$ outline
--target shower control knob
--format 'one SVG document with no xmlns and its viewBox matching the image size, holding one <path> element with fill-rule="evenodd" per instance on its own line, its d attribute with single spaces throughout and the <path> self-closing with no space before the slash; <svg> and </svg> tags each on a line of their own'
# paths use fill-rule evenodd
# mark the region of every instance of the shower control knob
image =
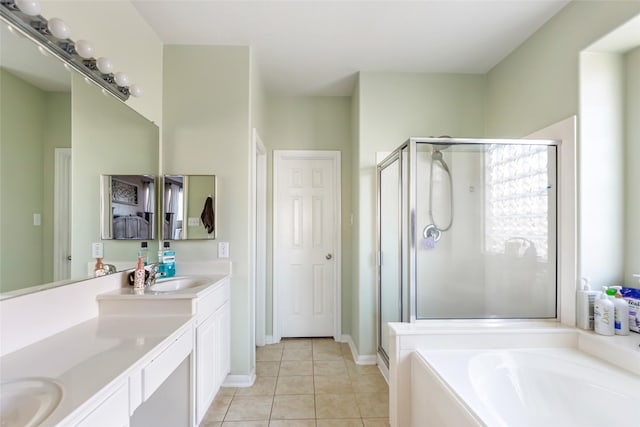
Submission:
<svg viewBox="0 0 640 427">
<path fill-rule="evenodd" d="M 331 260 L 332 258 L 332 254 L 327 254 L 325 258 L 328 260 Z"/>
</svg>

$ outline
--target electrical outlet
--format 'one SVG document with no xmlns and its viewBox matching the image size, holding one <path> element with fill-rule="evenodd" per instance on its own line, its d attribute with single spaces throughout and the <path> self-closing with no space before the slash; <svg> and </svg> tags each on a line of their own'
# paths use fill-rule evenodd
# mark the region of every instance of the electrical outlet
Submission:
<svg viewBox="0 0 640 427">
<path fill-rule="evenodd" d="M 229 242 L 219 242 L 218 245 L 218 258 L 228 258 L 229 256 Z"/>
<path fill-rule="evenodd" d="M 92 257 L 95 258 L 103 258 L 103 245 L 100 241 L 96 243 L 92 243 Z"/>
</svg>

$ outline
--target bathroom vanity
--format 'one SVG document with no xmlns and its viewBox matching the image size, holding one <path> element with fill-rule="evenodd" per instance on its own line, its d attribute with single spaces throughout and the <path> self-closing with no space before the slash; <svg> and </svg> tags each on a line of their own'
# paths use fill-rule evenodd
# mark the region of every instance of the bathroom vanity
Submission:
<svg viewBox="0 0 640 427">
<path fill-rule="evenodd" d="M 230 280 L 228 274 L 176 278 L 175 283 L 166 280 L 153 290 L 149 287 L 139 296 L 125 282 L 127 273 L 119 273 L 17 298 L 1 301 L 2 349 L 0 372 L 3 427 L 28 425 L 97 427 L 102 426 L 197 426 L 230 370 Z M 48 314 L 45 307 L 52 308 Z"/>
<path fill-rule="evenodd" d="M 177 316 L 192 316 L 195 339 L 194 355 L 195 363 L 195 398 L 196 426 L 200 423 L 219 389 L 230 370 L 230 292 L 229 277 L 225 275 L 213 275 L 209 276 L 193 276 L 177 277 L 172 280 L 159 282 L 147 289 L 143 295 L 136 295 L 132 288 L 122 288 L 98 296 L 101 314 L 105 316 L 124 316 L 144 314 L 154 315 L 162 313 Z"/>
</svg>

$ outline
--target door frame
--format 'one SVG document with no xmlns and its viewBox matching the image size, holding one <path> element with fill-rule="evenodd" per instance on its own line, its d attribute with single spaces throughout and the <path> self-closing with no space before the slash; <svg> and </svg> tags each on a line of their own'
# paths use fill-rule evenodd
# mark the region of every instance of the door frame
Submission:
<svg viewBox="0 0 640 427">
<path fill-rule="evenodd" d="M 273 189 L 272 193 L 273 211 L 273 233 L 272 264 L 273 278 L 272 285 L 273 298 L 272 312 L 273 318 L 272 325 L 273 341 L 277 342 L 281 341 L 279 311 L 280 289 L 279 285 L 280 275 L 278 264 L 279 257 L 279 230 L 277 194 L 278 184 L 278 174 L 281 162 L 286 159 L 307 160 L 332 160 L 334 168 L 334 243 L 335 247 L 334 292 L 334 327 L 333 336 L 336 341 L 342 341 L 341 332 L 342 309 L 341 298 L 342 285 L 341 280 L 342 275 L 341 260 L 342 223 L 341 216 L 341 152 L 328 150 L 273 150 Z"/>
<path fill-rule="evenodd" d="M 71 209 L 70 203 L 71 197 L 71 148 L 55 148 L 54 153 L 54 198 L 53 221 L 53 238 L 54 242 L 53 249 L 53 277 L 54 281 L 69 279 L 71 271 L 71 263 L 69 258 L 71 255 L 71 235 L 70 237 Z"/>
<path fill-rule="evenodd" d="M 253 127 L 252 134 L 253 150 L 252 159 L 251 202 L 251 209 L 252 215 L 251 222 L 252 226 L 253 246 L 252 250 L 253 256 L 251 269 L 253 273 L 253 277 L 255 296 L 254 302 L 255 324 L 255 344 L 263 347 L 266 343 L 266 284 L 267 216 L 267 153 L 264 145 L 256 129 Z"/>
</svg>

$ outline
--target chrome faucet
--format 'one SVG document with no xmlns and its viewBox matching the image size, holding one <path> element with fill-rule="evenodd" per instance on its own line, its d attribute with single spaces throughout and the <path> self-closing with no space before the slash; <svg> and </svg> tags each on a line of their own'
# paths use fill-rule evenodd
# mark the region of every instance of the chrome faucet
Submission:
<svg viewBox="0 0 640 427">
<path fill-rule="evenodd" d="M 157 262 L 152 264 L 148 264 L 145 268 L 145 270 L 149 273 L 145 280 L 145 287 L 153 286 L 155 283 L 157 278 L 158 270 L 158 266 Z"/>
<path fill-rule="evenodd" d="M 117 270 L 115 265 L 111 264 L 103 264 L 103 269 L 104 267 L 105 274 L 112 274 L 116 272 Z"/>
</svg>

